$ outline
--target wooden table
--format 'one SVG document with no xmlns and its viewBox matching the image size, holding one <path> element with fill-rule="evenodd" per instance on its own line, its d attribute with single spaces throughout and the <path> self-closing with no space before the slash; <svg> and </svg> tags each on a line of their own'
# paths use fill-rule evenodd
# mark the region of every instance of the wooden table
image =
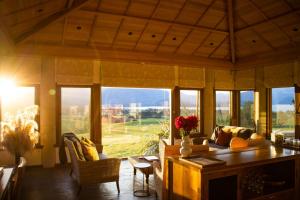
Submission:
<svg viewBox="0 0 300 200">
<path fill-rule="evenodd" d="M 149 168 L 150 169 L 139 169 L 139 171 L 145 175 L 146 179 L 146 182 L 148 185 L 149 181 L 148 183 L 149 177 L 149 175 L 153 174 L 153 167 L 152 162 L 148 161 L 147 160 L 142 157 L 144 156 L 131 156 L 133 157 L 128 157 L 128 160 L 133 167 L 134 171 L 134 175 L 136 175 L 136 168 L 134 166 L 135 164 L 140 163 L 147 163 L 151 165 Z"/>
<path fill-rule="evenodd" d="M 12 176 L 13 172 L 13 168 L 5 168 L 3 172 L 3 174 L 0 181 L 0 200 L 4 200 L 7 195 L 8 190 L 10 181 L 11 181 Z"/>
<path fill-rule="evenodd" d="M 299 175 L 300 171 L 300 151 L 297 151 L 284 148 L 277 148 L 272 146 L 262 148 L 223 153 L 213 152 L 208 152 L 200 156 L 225 161 L 225 164 L 218 166 L 205 167 L 199 164 L 190 162 L 190 160 L 181 159 L 175 156 L 166 158 L 165 166 L 168 171 L 166 179 L 166 185 L 164 185 L 165 195 L 163 199 L 181 200 L 186 199 L 199 199 L 203 200 L 210 199 L 234 199 L 238 200 L 247 199 L 300 199 L 300 179 Z M 271 186 L 265 186 L 261 194 L 256 194 L 248 190 L 247 186 L 249 180 L 247 177 L 251 176 L 254 172 L 262 178 L 266 174 L 273 177 L 277 177 L 286 182 L 282 187 Z"/>
</svg>

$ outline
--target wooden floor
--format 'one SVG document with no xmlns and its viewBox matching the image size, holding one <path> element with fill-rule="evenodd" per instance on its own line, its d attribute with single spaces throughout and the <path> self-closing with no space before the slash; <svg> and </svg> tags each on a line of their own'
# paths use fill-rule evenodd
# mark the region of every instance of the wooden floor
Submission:
<svg viewBox="0 0 300 200">
<path fill-rule="evenodd" d="M 150 186 L 150 190 L 151 196 L 147 197 L 139 198 L 133 196 L 133 178 L 135 177 L 135 180 L 137 189 L 142 186 L 142 174 L 139 172 L 137 172 L 137 176 L 133 176 L 133 171 L 132 167 L 128 161 L 124 160 L 121 164 L 120 175 L 120 188 L 121 192 L 118 196 L 117 188 L 115 183 L 105 183 L 87 187 L 83 187 L 81 192 L 79 196 L 76 196 L 76 192 L 78 188 L 77 185 L 68 174 L 70 170 L 62 167 L 60 167 L 45 169 L 41 167 L 31 167 L 27 168 L 23 184 L 22 185 L 22 199 L 27 200 L 65 200 L 80 199 L 91 200 L 95 199 L 108 200 L 116 199 L 125 200 L 133 200 L 142 199 L 146 200 L 155 199 L 154 182 L 153 175 L 151 175 L 149 180 Z"/>
</svg>

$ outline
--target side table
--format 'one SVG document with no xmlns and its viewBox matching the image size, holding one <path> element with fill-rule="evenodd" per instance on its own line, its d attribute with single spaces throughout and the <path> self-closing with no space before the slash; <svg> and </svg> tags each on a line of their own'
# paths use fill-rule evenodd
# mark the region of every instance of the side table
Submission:
<svg viewBox="0 0 300 200">
<path fill-rule="evenodd" d="M 149 188 L 149 184 L 150 183 L 146 182 L 146 187 L 145 189 L 145 173 L 143 173 L 142 172 L 143 178 L 142 185 L 142 189 L 135 190 L 135 181 L 133 181 L 133 190 L 134 196 L 141 197 L 151 196 L 150 195 Z M 147 174 L 149 174 L 149 171 L 151 168 L 151 164 L 147 163 L 137 163 L 133 165 L 134 169 L 142 171 L 148 171 L 148 173 L 146 173 Z"/>
</svg>

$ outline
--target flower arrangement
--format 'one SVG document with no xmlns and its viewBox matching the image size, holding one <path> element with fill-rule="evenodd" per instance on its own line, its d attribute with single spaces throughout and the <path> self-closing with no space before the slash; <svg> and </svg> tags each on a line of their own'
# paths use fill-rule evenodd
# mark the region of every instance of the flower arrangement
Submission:
<svg viewBox="0 0 300 200">
<path fill-rule="evenodd" d="M 38 141 L 39 132 L 38 131 L 38 126 L 35 120 L 35 117 L 38 111 L 38 106 L 32 106 L 34 107 L 29 107 L 20 112 L 15 116 L 7 117 L 7 121 L 1 123 L 1 131 L 3 138 L 2 144 L 7 151 L 14 155 L 16 160 L 16 164 L 18 164 L 20 157 L 24 155 L 28 151 L 32 150 Z"/>
<path fill-rule="evenodd" d="M 175 127 L 181 131 L 182 136 L 188 136 L 190 134 L 191 130 L 196 129 L 198 125 L 198 118 L 195 116 L 188 116 L 186 117 L 180 116 L 175 119 Z"/>
</svg>

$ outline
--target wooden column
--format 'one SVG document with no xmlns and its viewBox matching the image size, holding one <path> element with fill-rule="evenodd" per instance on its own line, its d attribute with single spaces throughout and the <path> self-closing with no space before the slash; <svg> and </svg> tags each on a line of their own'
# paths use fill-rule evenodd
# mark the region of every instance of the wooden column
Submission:
<svg viewBox="0 0 300 200">
<path fill-rule="evenodd" d="M 171 100 L 172 105 L 171 123 L 171 144 L 174 144 L 174 139 L 176 138 L 180 138 L 180 135 L 178 130 L 176 129 L 175 124 L 175 118 L 180 115 L 180 91 L 178 86 L 175 86 L 172 90 L 172 102 Z"/>
<path fill-rule="evenodd" d="M 269 135 L 268 124 L 269 114 L 268 116 L 267 97 L 268 97 L 267 90 L 264 83 L 264 68 L 259 66 L 257 67 L 256 68 L 255 75 L 256 79 L 255 80 L 255 84 L 256 88 L 255 88 L 257 93 L 255 94 L 259 95 L 259 101 L 257 107 L 257 117 L 258 115 L 257 125 L 258 133 L 263 134 Z"/>
<path fill-rule="evenodd" d="M 205 69 L 205 87 L 203 90 L 203 115 L 202 117 L 204 122 L 203 123 L 203 130 L 204 134 L 210 137 L 214 128 L 215 122 L 214 115 L 215 117 L 215 108 L 214 89 L 214 74 L 213 70 L 209 69 Z"/>
<path fill-rule="evenodd" d="M 56 87 L 55 80 L 55 58 L 51 57 L 46 57 L 42 59 L 41 80 L 40 91 L 40 126 L 41 142 L 43 146 L 42 155 L 42 165 L 45 167 L 54 167 L 56 158 L 54 146 L 56 142 L 56 136 L 55 113 L 56 109 L 55 104 L 56 99 L 55 92 Z"/>
<path fill-rule="evenodd" d="M 101 103 L 100 92 L 101 94 L 100 88 L 101 90 L 100 84 L 93 84 L 92 89 L 91 109 L 91 139 L 93 140 L 95 144 L 99 146 L 102 152 L 102 146 L 101 127 L 101 110 L 100 112 Z"/>
</svg>

